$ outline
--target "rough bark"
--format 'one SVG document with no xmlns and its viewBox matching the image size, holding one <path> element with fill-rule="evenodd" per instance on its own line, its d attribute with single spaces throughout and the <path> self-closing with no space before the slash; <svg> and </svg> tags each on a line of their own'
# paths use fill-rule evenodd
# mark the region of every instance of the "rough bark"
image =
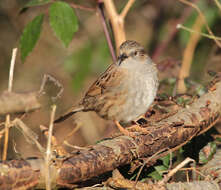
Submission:
<svg viewBox="0 0 221 190">
<path fill-rule="evenodd" d="M 161 120 L 162 121 L 155 122 L 146 126 L 146 133 L 134 133 L 136 134 L 134 138 L 123 136 L 118 136 L 114 138 L 104 140 L 95 145 L 89 147 L 84 150 L 80 150 L 65 159 L 55 159 L 51 167 L 55 176 L 53 183 L 60 186 L 73 187 L 74 184 L 87 180 L 123 165 L 128 164 L 132 161 L 140 158 L 149 157 L 161 150 L 170 149 L 170 151 L 174 151 L 189 141 L 194 137 L 205 132 L 220 120 L 221 102 L 221 85 L 220 78 L 216 78 L 216 83 L 211 86 L 209 91 L 191 104 L 182 109 L 178 110 L 178 112 L 173 115 Z M 45 173 L 41 171 L 44 167 L 43 162 L 39 162 L 39 158 L 37 164 L 33 159 L 30 163 L 27 159 L 24 163 L 28 162 L 32 168 L 36 168 L 32 171 L 42 173 L 38 175 L 42 177 Z M 0 164 L 0 189 L 2 189 L 1 184 L 4 184 L 4 176 L 2 176 L 1 170 L 7 162 L 5 162 Z M 9 167 L 7 176 L 13 175 Z M 20 170 L 25 170 L 22 166 Z M 162 154 L 169 153 L 167 151 Z M 156 155 L 155 159 L 159 157 Z M 12 180 L 11 183 L 15 183 Z"/>
<path fill-rule="evenodd" d="M 5 190 L 7 189 L 8 190 L 12 189 L 21 190 L 27 189 L 35 186 L 39 181 L 39 171 L 34 171 L 31 167 L 31 166 L 28 162 L 20 160 L 13 160 L 11 161 L 5 161 L 1 163 L 0 164 L 0 189 Z"/>
</svg>

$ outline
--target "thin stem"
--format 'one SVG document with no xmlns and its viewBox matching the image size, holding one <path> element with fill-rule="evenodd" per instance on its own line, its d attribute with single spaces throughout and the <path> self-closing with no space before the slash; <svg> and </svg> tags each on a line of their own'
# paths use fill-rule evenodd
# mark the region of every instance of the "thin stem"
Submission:
<svg viewBox="0 0 221 190">
<path fill-rule="evenodd" d="M 81 10 L 93 12 L 97 10 L 96 9 L 91 7 L 88 7 L 76 4 L 72 2 L 69 2 L 70 6 L 76 9 L 80 9 Z"/>
<path fill-rule="evenodd" d="M 217 6 L 220 10 L 221 12 L 221 5 L 219 1 L 218 0 L 214 0 Z"/>
<path fill-rule="evenodd" d="M 4 144 L 2 160 L 6 160 L 7 156 L 8 144 L 9 135 L 10 121 L 10 115 L 8 114 L 6 115 L 5 128 Z M 12 91 L 13 79 L 14 68 L 17 51 L 17 48 L 14 48 L 12 52 L 12 56 L 11 61 L 9 74 L 8 91 L 10 92 Z"/>
<path fill-rule="evenodd" d="M 11 62 L 10 67 L 9 77 L 8 90 L 10 93 L 12 90 L 13 78 L 14 68 L 17 51 L 17 48 L 14 48 L 12 54 Z"/>
<path fill-rule="evenodd" d="M 197 5 L 194 4 L 188 1 L 184 0 L 178 0 L 181 2 L 185 4 L 190 6 L 196 10 L 203 21 L 205 25 L 207 30 L 211 36 L 215 36 L 209 26 L 207 22 L 205 17 L 202 12 Z M 221 47 L 221 44 L 215 37 L 214 40 L 218 47 Z"/>
<path fill-rule="evenodd" d="M 150 157 L 146 159 L 141 167 L 138 172 L 135 180 L 134 188 L 135 188 L 141 173 L 145 165 L 158 155 L 165 151 L 167 149 L 165 148 L 164 148 L 160 150 L 154 154 Z"/>
<path fill-rule="evenodd" d="M 7 156 L 8 144 L 9 134 L 10 120 L 10 115 L 6 115 L 5 128 L 4 143 L 3 153 L 2 158 L 3 161 L 6 160 Z"/>
<path fill-rule="evenodd" d="M 50 167 L 50 163 L 52 155 L 51 148 L 52 135 L 53 129 L 53 125 L 55 118 L 56 105 L 54 105 L 53 104 L 52 109 L 50 120 L 48 135 L 47 147 L 45 160 L 46 170 L 46 176 L 45 174 L 46 180 L 46 190 L 51 190 L 51 182 Z"/>
<path fill-rule="evenodd" d="M 106 21 L 103 9 L 103 3 L 99 3 L 98 6 L 97 10 L 100 16 L 101 20 L 101 21 L 105 35 L 108 45 L 110 53 L 112 57 L 113 62 L 115 63 L 117 59 L 116 58 L 115 49 L 114 51 L 113 45 L 111 40 L 109 31 L 108 30 Z"/>
<path fill-rule="evenodd" d="M 221 37 L 219 37 L 211 35 L 197 31 L 187 27 L 181 24 L 178 24 L 177 27 L 179 30 L 180 28 L 185 30 L 191 33 L 195 33 L 200 35 L 204 37 L 206 37 L 210 39 L 214 39 L 213 40 L 215 39 L 221 41 Z"/>
<path fill-rule="evenodd" d="M 115 42 L 117 53 L 118 55 L 118 50 L 120 46 L 126 39 L 124 24 L 124 19 L 118 14 L 115 6 L 113 0 L 103 0 L 103 2 L 105 6 L 106 11 L 111 23 L 112 27 L 113 27 L 113 31 Z"/>
<path fill-rule="evenodd" d="M 178 171 L 187 164 L 191 162 L 195 162 L 196 161 L 190 158 L 186 158 L 185 160 L 178 165 L 173 169 L 166 175 L 165 175 L 164 179 L 158 182 L 159 185 L 163 185 L 164 184 Z"/>
<path fill-rule="evenodd" d="M 134 4 L 135 0 L 128 0 L 127 4 L 126 5 L 122 11 L 120 15 L 123 19 L 125 18 L 132 5 Z"/>
<path fill-rule="evenodd" d="M 34 143 L 37 147 L 41 154 L 42 152 L 42 154 L 45 153 L 45 148 L 42 147 L 40 143 L 39 143 L 37 139 L 38 139 L 37 135 L 24 123 L 23 122 L 23 121 L 17 118 L 16 118 L 12 121 L 12 125 L 13 125 L 20 129 L 22 132 L 27 141 L 31 143 Z"/>
<path fill-rule="evenodd" d="M 170 43 L 177 33 L 179 31 L 177 27 L 176 27 L 178 23 L 183 23 L 188 17 L 192 11 L 192 8 L 191 7 L 187 7 L 183 12 L 182 16 L 178 19 L 177 19 L 176 23 L 172 26 L 172 29 L 165 40 L 156 47 L 152 56 L 153 61 L 156 61 L 163 52 L 167 47 Z"/>
</svg>

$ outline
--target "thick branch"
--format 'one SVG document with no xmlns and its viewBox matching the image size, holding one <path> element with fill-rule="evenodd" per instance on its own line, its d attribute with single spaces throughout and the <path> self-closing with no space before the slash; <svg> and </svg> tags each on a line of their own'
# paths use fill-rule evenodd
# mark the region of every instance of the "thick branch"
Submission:
<svg viewBox="0 0 221 190">
<path fill-rule="evenodd" d="M 17 93 L 4 91 L 0 96 L 0 115 L 5 115 L 11 113 L 22 113 L 32 111 L 37 109 L 41 107 L 41 106 L 37 99 L 37 93 L 33 92 L 29 93 Z"/>
<path fill-rule="evenodd" d="M 172 151 L 174 151 L 194 137 L 204 132 L 210 128 L 220 119 L 221 101 L 221 81 L 219 81 L 209 89 L 212 89 L 193 103 L 185 108 L 181 109 L 175 114 L 158 122 L 156 122 L 146 127 L 147 133 L 143 134 L 137 133 L 136 137 L 132 138 L 125 136 L 119 136 L 112 139 L 107 139 L 102 141 L 97 144 L 79 151 L 67 158 L 60 160 L 57 158 L 51 168 L 56 177 L 54 183 L 62 186 L 73 187 L 74 184 L 87 180 L 93 177 L 114 169 L 120 166 L 131 163 L 131 161 L 137 159 L 145 157 L 149 157 L 160 150 L 168 148 Z M 43 166 L 39 162 L 36 164 L 33 159 L 31 163 L 31 168 L 39 167 L 33 172 L 42 172 L 38 175 L 45 175 L 42 171 Z M 1 184 L 4 184 L 4 176 L 0 176 L 0 190 L 2 188 Z M 3 165 L 11 162 L 5 162 L 0 165 L 0 175 L 2 172 Z M 14 174 L 8 172 L 7 175 L 9 177 Z M 12 180 L 11 183 L 15 183 Z"/>
<path fill-rule="evenodd" d="M 103 0 L 104 5 L 110 20 L 112 26 L 116 44 L 117 51 L 122 42 L 124 42 L 126 39 L 125 31 L 124 26 L 124 18 L 122 17 L 118 14 L 114 4 L 113 0 Z"/>
</svg>

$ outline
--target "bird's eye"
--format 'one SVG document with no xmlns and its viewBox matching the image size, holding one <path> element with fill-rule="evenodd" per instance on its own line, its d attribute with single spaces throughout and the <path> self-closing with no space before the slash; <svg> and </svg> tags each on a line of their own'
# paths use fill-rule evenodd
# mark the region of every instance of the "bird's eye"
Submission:
<svg viewBox="0 0 221 190">
<path fill-rule="evenodd" d="M 138 54 L 137 50 L 136 52 L 135 50 L 134 55 L 137 56 Z"/>
</svg>

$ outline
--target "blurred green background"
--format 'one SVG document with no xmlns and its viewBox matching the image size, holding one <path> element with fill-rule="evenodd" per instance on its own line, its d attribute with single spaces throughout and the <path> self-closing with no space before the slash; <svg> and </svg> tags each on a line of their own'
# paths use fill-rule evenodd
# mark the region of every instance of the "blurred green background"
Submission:
<svg viewBox="0 0 221 190">
<path fill-rule="evenodd" d="M 63 86 L 64 90 L 62 97 L 53 102 L 50 98 L 56 95 L 58 90 L 56 86 L 52 84 L 48 85 L 47 98 L 42 109 L 33 113 L 29 113 L 23 120 L 29 127 L 39 134 L 41 143 L 45 143 L 45 138 L 40 133 L 39 124 L 48 125 L 50 116 L 50 110 L 52 103 L 57 104 L 57 110 L 56 115 L 60 115 L 81 98 L 89 86 L 98 76 L 112 61 L 105 38 L 99 15 L 94 11 L 87 11 L 75 9 L 79 24 L 79 28 L 67 49 L 56 36 L 49 25 L 48 16 L 45 17 L 41 34 L 36 46 L 23 64 L 22 64 L 19 51 L 16 61 L 13 87 L 13 91 L 17 92 L 38 91 L 41 85 L 42 79 L 44 74 L 48 74 L 54 76 Z M 125 22 L 125 26 L 127 38 L 135 40 L 142 44 L 151 57 L 153 57 L 160 70 L 159 76 L 162 81 L 166 81 L 170 88 L 161 87 L 161 91 L 171 95 L 173 90 L 170 86 L 175 84 L 175 79 L 178 75 L 183 56 L 184 50 L 189 42 L 190 33 L 181 29 L 177 32 L 176 25 L 180 22 L 191 29 L 198 14 L 193 8 L 183 4 L 177 0 L 137 0 L 127 16 Z M 7 89 L 8 75 L 12 48 L 18 47 L 20 37 L 25 26 L 37 15 L 44 13 L 48 15 L 47 11 L 48 5 L 33 7 L 21 12 L 20 11 L 27 2 L 26 0 L 0 0 L 0 88 L 1 92 Z M 98 140 L 109 135 L 112 131 L 117 131 L 111 121 L 105 121 L 97 116 L 95 113 L 79 113 L 74 116 L 63 123 L 55 127 L 55 135 L 61 144 L 74 128 L 80 128 L 67 140 L 71 144 L 81 146 L 88 144 L 94 143 Z M 192 63 L 190 79 L 195 84 L 199 86 L 208 80 L 207 70 L 221 71 L 221 61 L 220 50 L 213 40 L 201 37 L 195 50 Z M 217 36 L 221 36 L 221 10 L 219 10 L 214 1 L 208 0 L 193 1 L 202 11 L 211 29 Z M 34 146 L 27 143 L 24 139 L 23 135 L 15 129 L 11 130 L 10 143 L 11 157 L 14 157 L 13 148 L 16 145 L 17 150 L 23 157 L 39 155 Z M 88 0 L 77 0 L 73 3 L 84 6 L 96 8 L 96 1 Z M 116 6 L 119 11 L 125 6 L 126 0 L 115 0 Z M 165 48 L 159 54 L 159 50 L 168 39 Z M 207 32 L 204 25 L 202 32 Z M 25 145 L 26 149 L 22 149 Z"/>
</svg>

